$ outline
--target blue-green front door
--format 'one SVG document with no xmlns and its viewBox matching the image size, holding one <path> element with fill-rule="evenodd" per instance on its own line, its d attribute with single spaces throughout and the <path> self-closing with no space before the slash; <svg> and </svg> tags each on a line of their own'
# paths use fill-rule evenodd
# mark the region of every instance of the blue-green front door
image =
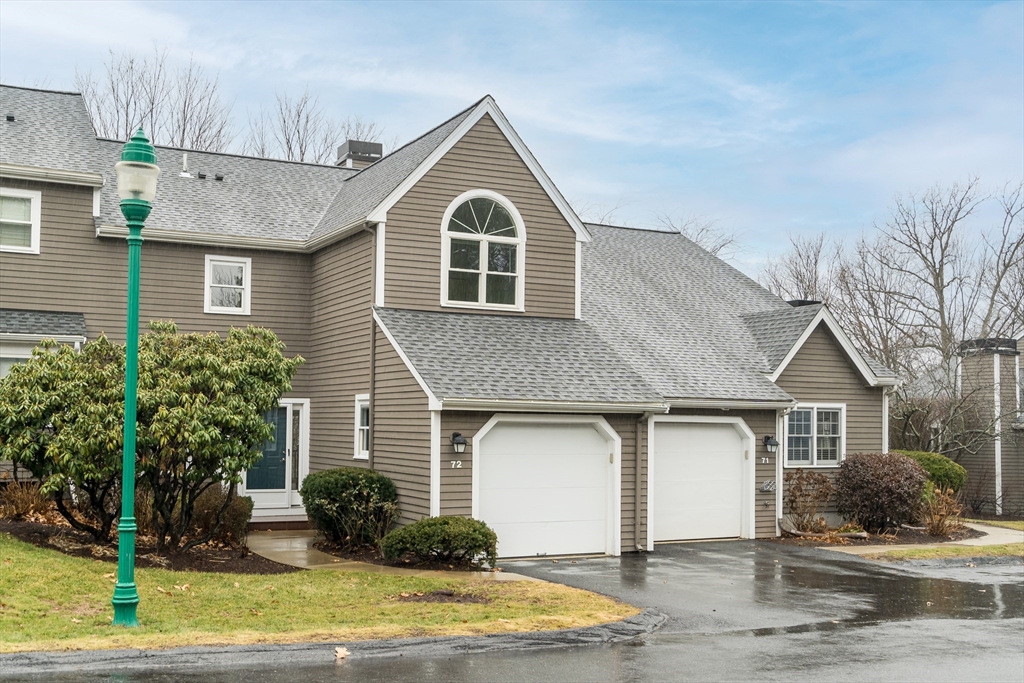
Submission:
<svg viewBox="0 0 1024 683">
<path fill-rule="evenodd" d="M 285 405 L 271 409 L 264 418 L 274 426 L 274 436 L 265 442 L 262 451 L 262 456 L 253 467 L 248 470 L 246 476 L 246 493 L 254 497 L 254 502 L 261 503 L 261 507 L 287 507 L 289 503 L 288 491 L 288 474 L 290 470 L 290 459 L 289 406 Z"/>
</svg>

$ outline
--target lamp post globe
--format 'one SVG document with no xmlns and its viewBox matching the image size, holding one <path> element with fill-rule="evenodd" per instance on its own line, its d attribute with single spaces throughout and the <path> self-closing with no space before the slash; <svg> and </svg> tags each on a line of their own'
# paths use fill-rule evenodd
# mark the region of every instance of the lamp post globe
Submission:
<svg viewBox="0 0 1024 683">
<path fill-rule="evenodd" d="M 138 627 L 137 610 L 139 598 L 134 576 L 136 523 L 134 517 L 138 359 L 138 323 L 142 230 L 156 192 L 156 185 L 160 170 L 156 163 L 155 150 L 141 128 L 123 148 L 121 159 L 115 166 L 120 206 L 128 227 L 128 294 L 127 298 L 124 421 L 122 486 L 122 508 L 118 526 L 118 576 L 112 600 L 114 611 L 113 625 L 129 627 Z"/>
</svg>

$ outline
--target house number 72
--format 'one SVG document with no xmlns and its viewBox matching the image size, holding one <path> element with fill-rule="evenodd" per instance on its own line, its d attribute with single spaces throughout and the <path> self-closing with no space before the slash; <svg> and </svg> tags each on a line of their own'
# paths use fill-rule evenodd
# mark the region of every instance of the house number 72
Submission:
<svg viewBox="0 0 1024 683">
<path fill-rule="evenodd" d="M 462 468 L 462 461 L 460 460 L 455 460 L 451 461 L 451 468 L 455 469 L 456 468 Z"/>
</svg>

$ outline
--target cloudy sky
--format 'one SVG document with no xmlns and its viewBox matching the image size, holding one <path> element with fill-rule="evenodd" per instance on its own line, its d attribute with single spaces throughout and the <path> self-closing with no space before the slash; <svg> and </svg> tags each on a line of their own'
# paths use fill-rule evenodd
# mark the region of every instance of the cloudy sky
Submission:
<svg viewBox="0 0 1024 683">
<path fill-rule="evenodd" d="M 658 215 L 713 217 L 742 236 L 744 248 L 734 261 L 751 275 L 785 246 L 787 235 L 821 232 L 851 239 L 883 217 L 893 196 L 978 174 L 990 189 L 1024 179 L 1024 2 L 872 3 L 868 2 L 718 3 L 271 3 L 22 3 L 6 0 L 0 6 L 0 82 L 71 90 L 75 69 L 100 71 L 109 49 L 147 53 L 159 45 L 176 62 L 193 57 L 220 78 L 240 129 L 247 110 L 272 102 L 276 92 L 298 93 L 308 86 L 337 117 L 354 115 L 383 124 L 387 138 L 413 138 L 490 92 L 569 200 L 595 213 L 613 209 L 615 221 L 635 226 L 653 225 Z"/>
</svg>

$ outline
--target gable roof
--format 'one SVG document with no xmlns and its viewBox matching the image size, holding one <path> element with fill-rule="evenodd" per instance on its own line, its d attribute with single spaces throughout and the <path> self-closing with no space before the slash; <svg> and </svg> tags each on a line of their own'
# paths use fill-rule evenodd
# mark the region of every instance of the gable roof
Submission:
<svg viewBox="0 0 1024 683">
<path fill-rule="evenodd" d="M 0 85 L 0 115 L 5 116 L 0 122 L 0 163 L 7 167 L 31 167 L 64 171 L 98 177 L 99 170 L 95 144 L 95 134 L 82 95 L 75 93 Z M 14 121 L 6 121 L 6 115 L 14 115 Z"/>
<path fill-rule="evenodd" d="M 662 409 L 662 397 L 583 320 L 435 312 L 376 307 L 375 317 L 396 348 L 408 361 L 431 395 L 444 407 L 466 407 L 470 404 L 586 404 L 589 409 Z"/>
<path fill-rule="evenodd" d="M 37 337 L 78 337 L 85 338 L 86 330 L 84 314 L 73 312 L 57 312 L 0 308 L 0 334 L 7 335 L 23 335 Z"/>
<path fill-rule="evenodd" d="M 773 371 L 779 366 L 818 313 L 822 307 L 821 303 L 796 307 L 774 308 L 742 316 L 743 321 L 764 355 L 769 369 Z"/>
<path fill-rule="evenodd" d="M 787 304 L 732 267 L 679 234 L 587 224 L 594 239 L 582 251 L 582 317 L 594 330 L 664 397 L 672 401 L 735 401 L 793 403 L 792 397 L 764 376 L 770 370 L 765 357 L 746 327 L 741 315 L 790 308 Z"/>
</svg>

